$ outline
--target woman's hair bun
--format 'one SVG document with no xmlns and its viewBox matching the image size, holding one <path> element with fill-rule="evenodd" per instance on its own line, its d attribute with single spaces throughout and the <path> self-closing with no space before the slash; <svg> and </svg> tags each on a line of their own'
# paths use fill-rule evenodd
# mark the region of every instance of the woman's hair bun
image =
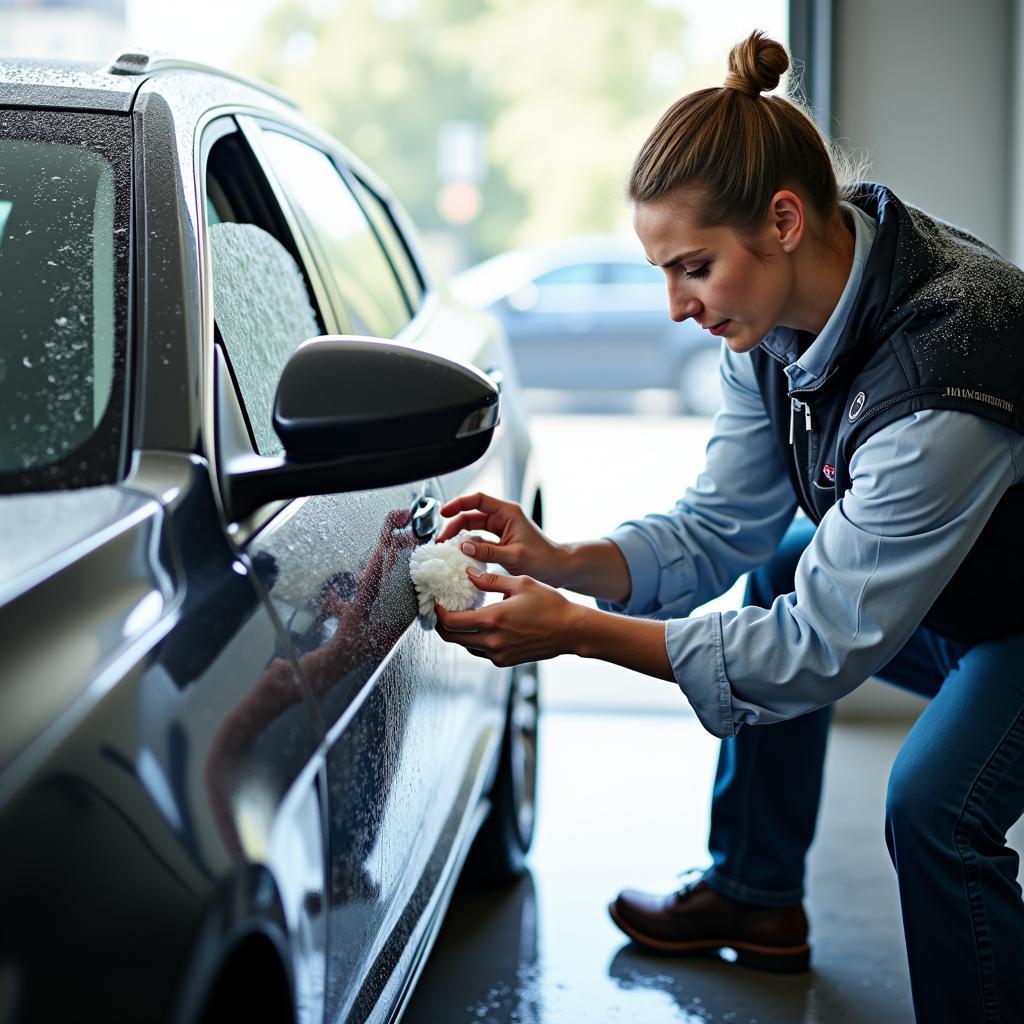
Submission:
<svg viewBox="0 0 1024 1024">
<path fill-rule="evenodd" d="M 783 45 L 767 36 L 763 31 L 757 30 L 732 48 L 728 61 L 729 72 L 723 86 L 754 96 L 774 90 L 778 85 L 781 77 L 789 67 L 789 57 Z"/>
</svg>

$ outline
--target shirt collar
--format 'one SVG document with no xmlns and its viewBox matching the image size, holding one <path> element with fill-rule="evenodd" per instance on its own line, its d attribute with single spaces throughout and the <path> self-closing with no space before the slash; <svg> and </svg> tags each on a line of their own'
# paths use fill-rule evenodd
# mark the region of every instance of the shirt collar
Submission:
<svg viewBox="0 0 1024 1024">
<path fill-rule="evenodd" d="M 877 230 L 877 220 L 854 205 L 843 202 L 840 207 L 852 218 L 855 237 L 855 247 L 850 273 L 837 305 L 820 333 L 802 355 L 798 355 L 796 332 L 788 330 L 778 332 L 783 350 L 780 354 L 791 360 L 784 370 L 789 380 L 791 389 L 810 387 L 824 375 L 848 320 L 859 290 L 865 267 Z"/>
</svg>

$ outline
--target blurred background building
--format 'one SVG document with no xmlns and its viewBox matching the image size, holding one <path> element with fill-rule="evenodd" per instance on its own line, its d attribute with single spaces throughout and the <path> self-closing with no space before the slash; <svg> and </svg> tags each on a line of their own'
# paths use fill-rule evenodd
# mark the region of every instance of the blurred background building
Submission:
<svg viewBox="0 0 1024 1024">
<path fill-rule="evenodd" d="M 676 97 L 696 87 L 720 83 L 729 46 L 757 26 L 785 39 L 787 5 L 781 0 L 708 5 L 689 0 L 337 0 L 223 0 L 215 4 L 186 0 L 167 5 L 141 0 L 0 0 L 0 56 L 30 56 L 105 61 L 122 45 L 153 47 L 254 75 L 288 91 L 312 118 L 366 161 L 390 184 L 424 233 L 430 258 L 444 275 L 510 248 L 580 234 L 628 232 L 623 183 L 632 155 L 660 112 Z"/>
<path fill-rule="evenodd" d="M 127 25 L 127 0 L 0 0 L 0 56 L 41 56 L 65 59 L 105 59 L 124 42 Z"/>
</svg>

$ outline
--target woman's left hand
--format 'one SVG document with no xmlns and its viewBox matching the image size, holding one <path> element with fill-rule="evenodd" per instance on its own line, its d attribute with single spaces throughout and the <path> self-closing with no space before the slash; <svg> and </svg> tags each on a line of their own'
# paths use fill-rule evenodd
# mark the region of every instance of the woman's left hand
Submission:
<svg viewBox="0 0 1024 1024">
<path fill-rule="evenodd" d="M 435 604 L 438 621 L 437 631 L 443 639 L 464 646 L 473 654 L 487 658 L 498 666 L 504 667 L 551 658 L 564 653 L 572 653 L 578 606 L 566 598 L 558 591 L 527 576 L 507 576 L 487 572 L 479 573 L 469 569 L 470 578 L 480 590 L 504 594 L 503 600 L 472 611 L 449 611 Z"/>
</svg>

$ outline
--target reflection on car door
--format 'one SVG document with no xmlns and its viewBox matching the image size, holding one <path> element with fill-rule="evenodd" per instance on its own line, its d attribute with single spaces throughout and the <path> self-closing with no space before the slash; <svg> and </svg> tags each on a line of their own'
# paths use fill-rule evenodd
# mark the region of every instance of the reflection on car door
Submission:
<svg viewBox="0 0 1024 1024">
<path fill-rule="evenodd" d="M 432 797 L 451 737 L 443 698 L 452 656 L 436 635 L 420 628 L 406 564 L 413 539 L 408 512 L 418 498 L 431 495 L 427 482 L 350 494 L 317 496 L 290 502 L 245 544 L 275 613 L 289 637 L 303 675 L 314 695 L 326 737 L 330 921 L 326 1017 L 342 1019 L 358 1004 L 371 1007 L 387 975 L 379 967 L 396 934 L 406 934 L 416 910 L 414 896 L 430 862 L 437 830 L 430 827 Z M 318 240 L 298 228 L 276 182 L 271 185 L 245 141 L 237 134 L 220 141 L 210 153 L 207 200 L 216 329 L 238 388 L 238 399 L 247 418 L 254 450 L 264 456 L 281 451 L 269 417 L 274 391 L 282 365 L 297 344 L 328 329 L 350 331 L 335 305 L 336 289 L 324 286 L 309 255 Z M 378 333 L 401 320 L 401 305 L 377 300 L 368 289 L 366 328 Z"/>
</svg>

